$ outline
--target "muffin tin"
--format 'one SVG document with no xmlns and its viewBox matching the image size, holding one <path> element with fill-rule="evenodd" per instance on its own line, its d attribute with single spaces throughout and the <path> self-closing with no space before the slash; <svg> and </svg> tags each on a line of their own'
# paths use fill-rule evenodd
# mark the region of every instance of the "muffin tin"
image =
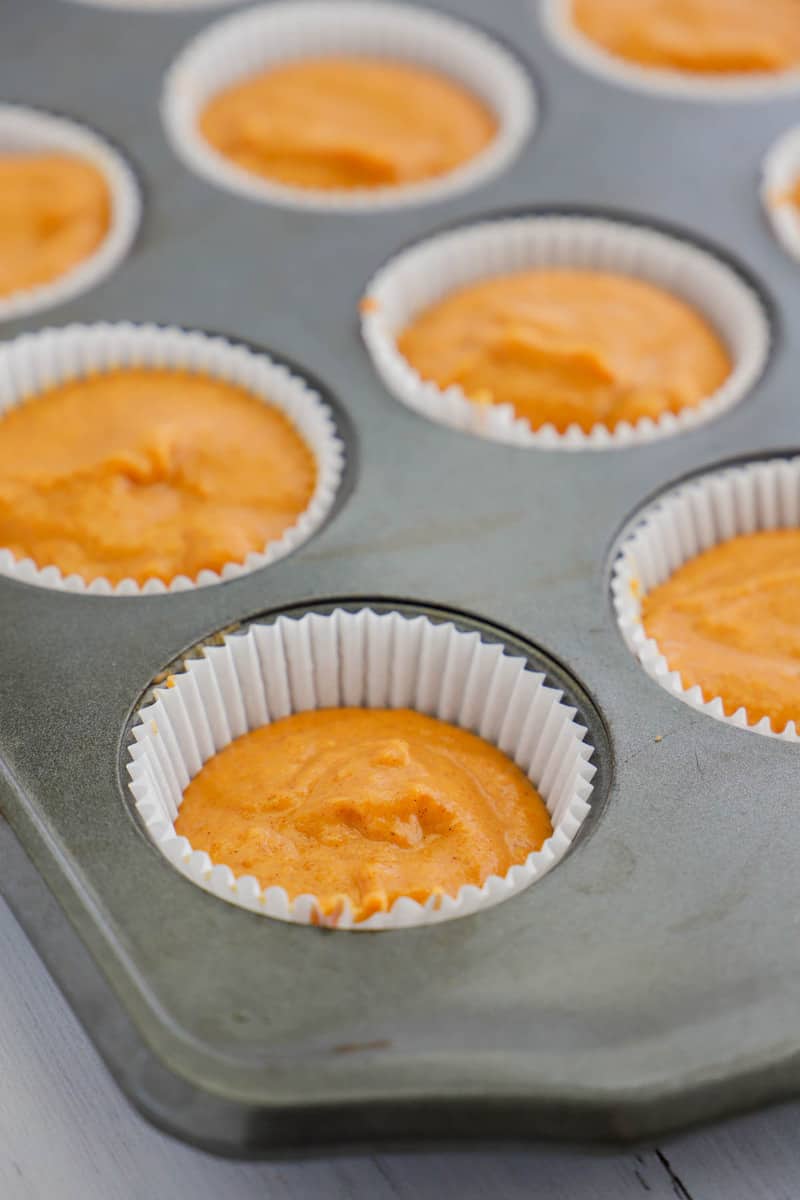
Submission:
<svg viewBox="0 0 800 1200">
<path fill-rule="evenodd" d="M 799 445 L 796 384 L 800 334 L 792 315 L 798 268 L 775 239 L 758 204 L 759 163 L 776 137 L 797 119 L 791 97 L 722 104 L 634 93 L 584 71 L 556 51 L 541 28 L 537 6 L 512 0 L 488 12 L 481 0 L 454 0 L 436 7 L 482 25 L 519 55 L 536 80 L 541 121 L 519 159 L 491 182 L 437 204 L 347 215 L 264 206 L 233 197 L 189 173 L 169 150 L 159 119 L 158 95 L 172 60 L 211 14 L 122 11 L 46 0 L 8 20 L 1 50 L 6 100 L 59 110 L 99 127 L 138 167 L 145 199 L 142 233 L 130 256 L 101 286 L 54 310 L 50 321 L 141 320 L 219 332 L 290 362 L 330 403 L 347 450 L 346 475 L 333 513 L 313 538 L 281 561 L 218 586 L 148 597 L 73 595 L 1 578 L 0 773 L 2 888 L 130 1099 L 160 1126 L 214 1151 L 257 1155 L 359 1145 L 545 1137 L 616 1140 L 646 1137 L 797 1092 L 800 1074 L 796 1004 L 797 746 L 713 720 L 665 692 L 639 667 L 617 628 L 610 595 L 611 566 L 620 540 L 646 501 L 683 478 L 723 462 L 794 453 Z M 220 902 L 180 876 L 149 842 L 127 794 L 125 766 L 135 710 L 171 663 L 223 629 L 336 606 L 411 611 L 476 629 L 542 668 L 575 708 L 596 751 L 592 812 L 570 852 L 544 880 L 488 911 L 432 927 L 358 936 L 271 921 Z M 638 221 L 695 241 L 732 264 L 762 295 L 774 332 L 770 361 L 747 397 L 704 427 L 643 446 L 581 453 L 505 445 L 426 421 L 387 394 L 358 335 L 358 302 L 370 278 L 400 248 L 446 227 L 503 213 L 579 213 Z M 30 321 L 4 325 L 5 337 L 40 327 Z"/>
</svg>

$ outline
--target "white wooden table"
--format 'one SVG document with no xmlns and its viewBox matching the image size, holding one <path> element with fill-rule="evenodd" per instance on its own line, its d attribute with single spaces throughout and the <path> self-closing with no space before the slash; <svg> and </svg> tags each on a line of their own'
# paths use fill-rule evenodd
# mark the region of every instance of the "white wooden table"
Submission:
<svg viewBox="0 0 800 1200">
<path fill-rule="evenodd" d="M 286 1164 L 247 1164 L 218 1160 L 184 1146 L 153 1130 L 132 1110 L 111 1081 L 89 1041 L 5 904 L 0 900 L 0 1200 L 324 1200 L 527 1200 L 541 1197 L 556 1200 L 688 1200 L 797 1200 L 800 1196 L 800 1140 L 796 1134 L 800 1105 L 781 1108 L 670 1142 L 656 1150 L 590 1156 L 559 1149 L 455 1154 L 387 1155 Z"/>
</svg>

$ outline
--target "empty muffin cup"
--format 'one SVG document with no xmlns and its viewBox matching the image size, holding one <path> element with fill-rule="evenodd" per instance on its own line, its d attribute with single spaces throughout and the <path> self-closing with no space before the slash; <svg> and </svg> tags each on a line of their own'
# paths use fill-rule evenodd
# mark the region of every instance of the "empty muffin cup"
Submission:
<svg viewBox="0 0 800 1200">
<path fill-rule="evenodd" d="M 734 705 L 698 682 L 689 686 L 675 665 L 674 650 L 659 644 L 646 630 L 643 609 L 646 596 L 672 579 L 677 571 L 703 554 L 738 537 L 767 531 L 800 530 L 800 458 L 759 461 L 709 472 L 673 488 L 644 509 L 621 544 L 612 571 L 612 597 L 619 627 L 626 643 L 650 677 L 672 695 L 692 707 L 730 725 L 791 742 L 799 741 L 795 720 L 780 722 L 748 710 L 747 704 Z M 685 610 L 687 604 L 709 624 L 724 626 L 738 619 L 733 609 L 747 603 L 746 589 L 761 588 L 745 563 L 735 595 L 728 576 L 718 576 L 702 611 L 697 607 L 702 602 L 686 593 L 676 601 Z M 709 628 L 707 635 L 724 655 L 727 644 L 747 654 L 749 646 L 744 634 L 736 636 L 729 644 L 726 629 Z M 779 547 L 780 575 L 791 569 Z M 724 671 L 734 671 L 728 654 Z M 772 640 L 780 648 L 781 636 L 776 632 Z"/>
<path fill-rule="evenodd" d="M 481 911 L 523 891 L 561 860 L 588 814 L 594 771 L 586 731 L 544 676 L 500 645 L 483 641 L 477 631 L 463 632 L 451 622 L 366 609 L 278 617 L 272 624 L 255 624 L 202 649 L 201 657 L 190 657 L 135 718 L 129 764 L 130 790 L 148 835 L 170 862 L 194 883 L 221 898 L 253 912 L 301 924 L 326 924 L 342 929 L 385 930 L 432 924 Z M 209 759 L 242 735 L 293 714 L 338 707 L 377 709 L 411 709 L 472 732 L 507 755 L 535 785 L 549 812 L 553 832 L 541 846 L 501 876 L 491 875 L 480 886 L 464 885 L 453 895 L 436 891 L 425 903 L 402 895 L 388 908 L 356 922 L 348 898 L 333 913 L 312 893 L 289 898 L 279 878 L 264 888 L 254 876 L 237 877 L 225 862 L 216 862 L 174 831 L 186 787 Z"/>
<path fill-rule="evenodd" d="M 611 83 L 641 91 L 693 101 L 719 102 L 767 99 L 800 90 L 800 68 L 768 70 L 710 70 L 706 72 L 655 64 L 651 66 L 614 53 L 583 31 L 575 21 L 573 0 L 540 0 L 539 13 L 543 28 L 559 51 L 581 69 Z M 603 5 L 601 0 L 597 9 L 602 11 Z"/>
<path fill-rule="evenodd" d="M 193 39 L 175 61 L 166 78 L 162 101 L 162 117 L 172 147 L 187 166 L 213 183 L 254 200 L 297 207 L 331 210 L 361 210 L 437 201 L 478 185 L 505 169 L 519 153 L 536 123 L 536 102 L 532 82 L 516 58 L 480 31 L 447 15 L 402 4 L 348 0 L 332 3 L 304 0 L 274 3 L 225 18 Z M 329 187 L 299 186 L 250 171 L 214 147 L 199 129 L 199 119 L 209 103 L 227 89 L 265 71 L 306 61 L 338 58 L 378 60 L 424 69 L 452 82 L 482 104 L 497 124 L 494 134 L 477 153 L 435 177 L 387 183 L 379 174 L 371 186 Z M 327 142 L 320 152 L 333 153 Z M 378 159 L 383 147 L 373 147 Z"/>
<path fill-rule="evenodd" d="M 88 291 L 113 272 L 130 250 L 138 229 L 141 213 L 140 191 L 132 171 L 120 153 L 95 132 L 74 121 L 42 111 L 17 105 L 0 105 L 0 158 L 10 155 L 21 159 L 55 155 L 84 164 L 99 173 L 107 189 L 108 227 L 84 257 L 76 254 L 73 261 L 63 271 L 31 284 L 27 282 L 0 295 L 0 320 L 18 319 L 55 306 Z M 48 196 L 48 202 L 59 203 L 61 196 Z"/>
<path fill-rule="evenodd" d="M 124 372 L 180 372 L 186 380 L 219 381 L 238 390 L 236 394 L 267 405 L 288 437 L 313 458 L 314 482 L 308 485 L 308 503 L 282 532 L 234 562 L 168 578 L 86 578 L 78 572 L 66 573 L 56 562 L 36 561 L 0 544 L 0 574 L 32 585 L 109 596 L 132 596 L 174 592 L 219 583 L 262 568 L 290 553 L 319 529 L 332 509 L 343 470 L 344 452 L 330 408 L 303 378 L 269 356 L 219 337 L 172 327 L 121 323 L 69 326 L 23 335 L 0 347 L 0 437 L 4 416 L 58 387 L 84 381 L 95 386 L 105 377 Z M 152 493 L 159 512 L 169 503 L 158 488 L 174 476 L 182 490 L 202 497 L 204 492 L 203 461 L 199 461 L 197 478 L 187 478 L 181 425 L 166 420 L 155 445 L 143 425 L 141 439 L 108 450 L 98 449 L 95 457 L 109 468 L 97 484 L 113 509 L 123 503 L 129 494 L 136 500 Z M 13 492 L 13 478 L 0 479 L 0 503 L 6 502 L 11 519 L 18 514 L 19 497 Z M 83 473 L 91 475 L 90 448 L 85 439 L 79 443 Z M 38 497 L 37 518 L 47 519 L 55 500 Z M 89 520 L 89 537 L 106 535 Z M 87 495 L 85 508 L 93 512 L 94 504 Z M 230 461 L 230 473 L 237 473 L 237 462 Z M 61 468 L 55 473 L 64 487 Z"/>
<path fill-rule="evenodd" d="M 769 353 L 770 327 L 763 305 L 755 292 L 732 267 L 699 246 L 653 229 L 614 220 L 577 216 L 531 216 L 487 221 L 456 228 L 413 245 L 388 262 L 369 283 L 362 305 L 362 334 L 376 368 L 390 393 L 415 411 L 439 423 L 489 439 L 520 446 L 572 450 L 616 448 L 637 445 L 690 430 L 724 413 L 741 400 L 761 374 Z M 724 345 L 731 362 L 730 372 L 716 391 L 697 404 L 634 421 L 620 420 L 612 428 L 598 422 L 589 431 L 574 423 L 560 432 L 551 422 L 534 428 L 508 404 L 475 402 L 457 383 L 444 388 L 420 375 L 398 348 L 398 337 L 420 313 L 469 285 L 520 272 L 538 270 L 577 270 L 619 274 L 657 287 L 696 311 Z"/>
</svg>

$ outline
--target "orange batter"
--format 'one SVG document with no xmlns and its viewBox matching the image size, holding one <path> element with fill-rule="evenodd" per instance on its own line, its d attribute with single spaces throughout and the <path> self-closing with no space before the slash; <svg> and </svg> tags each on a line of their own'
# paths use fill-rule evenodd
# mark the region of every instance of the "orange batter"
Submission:
<svg viewBox="0 0 800 1200">
<path fill-rule="evenodd" d="M 576 26 L 590 39 L 615 56 L 648 67 L 702 74 L 741 74 L 786 71 L 800 66 L 800 0 L 572 0 L 572 18 Z"/>
<path fill-rule="evenodd" d="M 699 685 L 706 700 L 721 697 L 727 716 L 744 706 L 751 724 L 768 715 L 779 733 L 790 719 L 800 723 L 800 529 L 783 529 L 736 537 L 703 553 L 683 565 L 671 578 L 644 597 L 642 607 L 644 627 L 660 648 L 671 670 L 678 670 L 685 688 Z"/>
<path fill-rule="evenodd" d="M 382 59 L 333 57 L 295 61 L 259 74 L 220 92 L 200 115 L 200 131 L 217 150 L 246 170 L 283 184 L 310 189 L 354 189 L 406 184 L 443 175 L 480 153 L 496 133 L 497 121 L 483 103 L 455 81 L 419 66 Z"/>
<path fill-rule="evenodd" d="M 52 281 L 68 271 L 95 252 L 109 231 L 111 202 L 109 189 L 102 173 L 88 162 L 64 154 L 0 154 L 0 297 Z"/>
<path fill-rule="evenodd" d="M 470 400 L 480 403 L 508 404 L 535 429 L 551 422 L 560 433 L 574 423 L 588 433 L 598 422 L 610 428 L 624 420 L 631 422 L 698 405 L 718 389 L 731 370 L 731 360 L 718 336 L 700 315 L 671 294 L 635 278 L 584 270 L 535 270 L 490 278 L 457 290 L 417 316 L 398 338 L 398 349 L 422 377 L 444 388 L 458 383 Z"/>
<path fill-rule="evenodd" d="M 508 757 L 478 736 L 411 710 L 334 708 L 293 715 L 245 734 L 209 760 L 185 790 L 175 831 L 239 875 L 254 875 L 263 886 L 281 885 L 293 899 L 306 892 L 317 896 L 323 914 L 335 916 L 348 896 L 357 921 L 389 908 L 398 897 L 409 896 L 423 903 L 433 894 L 455 895 L 464 884 L 480 885 L 492 874 L 503 876 L 513 865 L 520 864 L 553 833 L 548 812 L 533 785 Z"/>
<path fill-rule="evenodd" d="M 316 469 L 313 454 L 284 415 L 242 388 L 211 378 L 171 370 L 123 369 L 58 386 L 16 407 L 0 418 L 0 544 L 19 558 L 30 557 L 40 567 L 53 564 L 88 581 L 102 575 L 115 583 L 129 576 L 141 584 L 153 576 L 167 582 L 181 573 L 193 578 L 205 567 L 219 571 L 227 562 L 239 562 L 283 534 L 307 506 L 315 487 Z"/>
<path fill-rule="evenodd" d="M 777 193 L 772 199 L 772 203 L 776 205 L 788 204 L 800 210 L 800 177 L 792 187 L 782 192 Z"/>
</svg>

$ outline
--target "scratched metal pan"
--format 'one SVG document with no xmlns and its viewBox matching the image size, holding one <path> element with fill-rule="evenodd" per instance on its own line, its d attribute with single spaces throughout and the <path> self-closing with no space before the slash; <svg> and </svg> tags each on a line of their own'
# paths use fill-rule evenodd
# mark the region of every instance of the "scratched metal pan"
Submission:
<svg viewBox="0 0 800 1200">
<path fill-rule="evenodd" d="M 440 7 L 482 24 L 519 53 L 535 77 L 541 104 L 539 129 L 519 160 L 498 179 L 445 203 L 347 216 L 267 207 L 224 193 L 186 171 L 165 143 L 156 106 L 164 70 L 211 14 L 117 11 L 54 0 L 0 2 L 2 98 L 63 111 L 99 128 L 131 157 L 145 188 L 142 234 L 126 262 L 99 288 L 37 320 L 5 326 L 7 336 L 48 323 L 127 317 L 221 331 L 285 357 L 318 379 L 334 403 L 349 450 L 349 477 L 338 509 L 317 536 L 278 564 L 223 585 L 170 596 L 123 599 L 70 595 L 0 580 L 0 801 L 4 815 L 0 885 L 129 1098 L 159 1125 L 206 1148 L 234 1154 L 284 1154 L 344 1146 L 556 1137 L 616 1141 L 650 1136 L 798 1092 L 798 747 L 716 722 L 666 694 L 640 669 L 618 634 L 609 598 L 609 564 L 617 538 L 641 503 L 670 482 L 714 463 L 799 446 L 797 268 L 776 244 L 759 210 L 756 172 L 767 146 L 796 116 L 793 98 L 718 105 L 636 94 L 585 73 L 552 50 L 529 3 L 452 0 Z M 483 914 L 431 928 L 370 936 L 323 932 L 257 917 L 205 894 L 178 875 L 145 837 L 125 797 L 124 763 L 130 715 L 153 678 L 183 650 L 225 626 L 338 600 L 402 602 L 474 624 L 545 666 L 577 705 L 597 746 L 596 810 L 570 855 L 540 884 Z M 775 338 L 768 370 L 742 404 L 700 430 L 634 450 L 573 454 L 510 447 L 454 432 L 411 413 L 382 389 L 357 334 L 357 302 L 372 273 L 399 247 L 446 225 L 500 210 L 617 211 L 711 243 L 756 281 L 771 309 Z"/>
</svg>

